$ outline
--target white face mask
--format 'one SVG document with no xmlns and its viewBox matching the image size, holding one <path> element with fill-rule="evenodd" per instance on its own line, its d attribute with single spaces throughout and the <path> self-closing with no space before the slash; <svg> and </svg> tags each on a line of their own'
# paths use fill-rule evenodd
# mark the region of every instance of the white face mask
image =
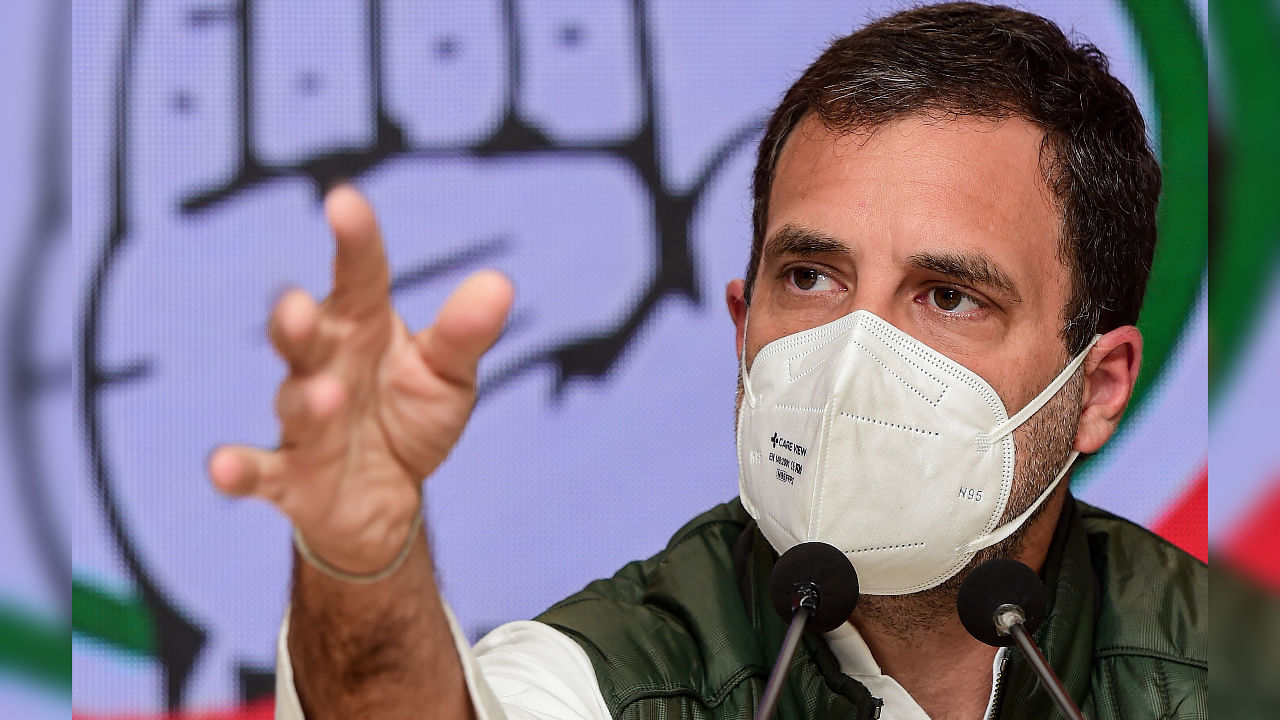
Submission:
<svg viewBox="0 0 1280 720">
<path fill-rule="evenodd" d="M 781 338 L 760 349 L 748 374 L 742 361 L 743 391 L 736 436 L 742 504 L 779 554 L 806 540 L 827 542 L 847 554 L 857 571 L 863 594 L 904 595 L 937 586 L 964 568 L 977 552 L 1012 535 L 1054 490 L 1078 454 L 1074 450 L 1054 480 L 1024 513 L 997 528 L 1010 496 L 1015 465 L 1013 431 L 1050 400 L 1075 372 L 1097 337 L 1043 391 L 1011 418 L 996 392 L 982 378 L 867 311 L 859 310 L 828 324 Z"/>
</svg>

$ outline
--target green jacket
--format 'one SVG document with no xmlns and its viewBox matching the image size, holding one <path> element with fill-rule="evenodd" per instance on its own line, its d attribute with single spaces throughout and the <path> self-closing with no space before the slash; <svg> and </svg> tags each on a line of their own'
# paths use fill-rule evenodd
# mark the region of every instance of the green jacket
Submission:
<svg viewBox="0 0 1280 720">
<path fill-rule="evenodd" d="M 627 565 L 611 579 L 596 581 L 537 618 L 576 639 L 592 660 L 605 702 L 616 718 L 751 718 L 786 629 L 768 602 L 767 581 L 776 556 L 736 499 L 695 518 L 675 535 L 666 549 L 648 560 Z M 1050 592 L 1048 616 L 1034 637 L 1085 716 L 1095 720 L 1155 718 L 1203 718 L 1207 716 L 1207 566 L 1128 521 L 1069 499 L 1056 529 L 1043 575 Z M 835 658 L 821 638 L 807 635 L 796 656 L 776 714 L 780 718 L 877 718 L 881 704 L 863 685 L 840 672 Z M 1059 715 L 1024 657 L 1012 647 L 1002 677 L 996 715 L 1001 718 L 1051 718 Z"/>
</svg>

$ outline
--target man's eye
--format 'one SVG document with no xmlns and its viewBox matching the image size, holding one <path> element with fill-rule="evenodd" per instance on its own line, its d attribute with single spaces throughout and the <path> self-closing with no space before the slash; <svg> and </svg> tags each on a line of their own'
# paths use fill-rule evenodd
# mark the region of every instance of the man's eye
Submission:
<svg viewBox="0 0 1280 720">
<path fill-rule="evenodd" d="M 933 288 L 926 295 L 933 306 L 948 313 L 960 314 L 982 308 L 980 304 L 969 296 L 955 288 L 942 286 Z"/>
<path fill-rule="evenodd" d="M 834 289 L 836 285 L 833 279 L 821 271 L 814 268 L 796 268 L 789 271 L 790 280 L 795 287 L 805 292 L 820 292 Z"/>
</svg>

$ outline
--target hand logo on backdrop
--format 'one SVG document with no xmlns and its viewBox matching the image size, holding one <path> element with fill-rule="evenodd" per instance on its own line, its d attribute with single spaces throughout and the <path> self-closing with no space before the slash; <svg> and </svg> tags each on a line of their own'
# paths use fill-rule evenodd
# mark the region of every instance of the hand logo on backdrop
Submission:
<svg viewBox="0 0 1280 720">
<path fill-rule="evenodd" d="M 502 4 L 491 28 L 482 21 L 440 35 L 431 47 L 436 71 L 490 75 L 501 93 L 458 87 L 469 95 L 444 96 L 447 86 L 405 75 L 404 36 L 439 18 L 385 16 L 414 11 L 398 4 L 372 4 L 372 15 L 352 14 L 345 37 L 328 37 L 324 55 L 287 35 L 305 35 L 312 9 L 263 6 L 148 8 L 131 1 L 122 46 L 113 147 L 116 194 L 81 320 L 85 378 L 83 414 L 96 486 L 116 548 L 147 612 L 151 645 L 143 647 L 162 667 L 165 705 L 181 708 L 197 663 L 210 644 L 207 627 L 218 608 L 203 607 L 197 581 L 167 559 L 145 551 L 146 503 L 164 504 L 133 470 L 166 465 L 162 453 L 145 452 L 146 438 L 128 438 L 129 409 L 154 391 L 181 428 L 180 412 L 199 405 L 199 391 L 167 380 L 193 375 L 213 387 L 237 387 L 233 371 L 224 385 L 197 371 L 210 359 L 194 346 L 162 367 L 157 355 L 169 344 L 184 345 L 183 318 L 155 301 L 244 317 L 257 311 L 224 306 L 244 299 L 219 294 L 228 283 L 260 288 L 265 283 L 232 266 L 220 275 L 211 263 L 236 251 L 211 252 L 209 246 L 242 241 L 251 234 L 277 245 L 310 231 L 310 217 L 284 223 L 270 216 L 318 212 L 318 202 L 305 209 L 281 197 L 305 178 L 316 198 L 336 179 L 357 179 L 377 201 L 380 187 L 429 195 L 452 182 L 478 182 L 488 200 L 548 190 L 565 202 L 622 203 L 621 212 L 579 211 L 584 227 L 567 229 L 598 246 L 583 252 L 611 266 L 603 279 L 624 289 L 590 327 L 567 325 L 538 310 L 564 300 L 542 291 L 548 263 L 528 260 L 556 250 L 529 240 L 546 240 L 494 205 L 465 208 L 452 221 L 463 234 L 496 227 L 433 257 L 393 268 L 392 297 L 411 306 L 482 263 L 501 265 L 533 299 L 517 309 L 479 389 L 484 401 L 534 370 L 553 369 L 552 398 L 561 395 L 572 380 L 606 381 L 663 299 L 675 295 L 699 305 L 703 299 L 689 233 L 700 199 L 728 159 L 757 135 L 762 117 L 748 117 L 716 146 L 684 188 L 667 176 L 656 117 L 656 72 L 642 7 L 583 20 L 552 22 L 522 16 L 510 2 Z M 229 51 L 200 88 L 173 88 L 164 73 L 166 61 L 181 64 L 217 50 Z M 555 107 L 556 92 L 589 105 L 604 101 L 634 112 L 610 117 L 600 127 L 580 126 Z M 325 253 L 317 242 L 285 262 L 261 241 L 243 247 L 276 267 L 323 267 Z M 423 116 L 478 99 L 489 108 L 458 110 L 477 132 L 446 131 Z M 242 699 L 270 691 L 270 671 L 241 663 L 237 671 Z M 528 74 L 533 67 L 547 74 L 577 73 L 576 83 L 558 87 Z M 577 56 L 590 44 L 614 62 L 614 67 L 593 67 Z M 390 236 L 404 204 L 392 200 L 385 209 Z M 167 31 L 183 41 L 181 47 L 159 48 Z M 198 329 L 207 341 L 223 329 L 213 325 Z M 155 279 L 155 268 L 191 275 Z M 133 353 L 119 343 L 152 349 L 153 354 Z M 649 236 L 627 238 L 647 225 Z M 269 208 L 254 196 L 273 197 Z"/>
</svg>

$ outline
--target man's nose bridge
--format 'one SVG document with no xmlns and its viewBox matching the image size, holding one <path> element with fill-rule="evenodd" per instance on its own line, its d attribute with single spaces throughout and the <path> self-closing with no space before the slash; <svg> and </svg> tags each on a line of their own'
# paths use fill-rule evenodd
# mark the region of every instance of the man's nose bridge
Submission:
<svg viewBox="0 0 1280 720">
<path fill-rule="evenodd" d="M 900 312 L 896 303 L 897 297 L 897 283 L 889 278 L 881 276 L 868 278 L 855 284 L 844 312 L 846 315 L 863 309 L 898 327 L 902 327 L 899 322 L 900 318 L 896 317 Z"/>
</svg>

